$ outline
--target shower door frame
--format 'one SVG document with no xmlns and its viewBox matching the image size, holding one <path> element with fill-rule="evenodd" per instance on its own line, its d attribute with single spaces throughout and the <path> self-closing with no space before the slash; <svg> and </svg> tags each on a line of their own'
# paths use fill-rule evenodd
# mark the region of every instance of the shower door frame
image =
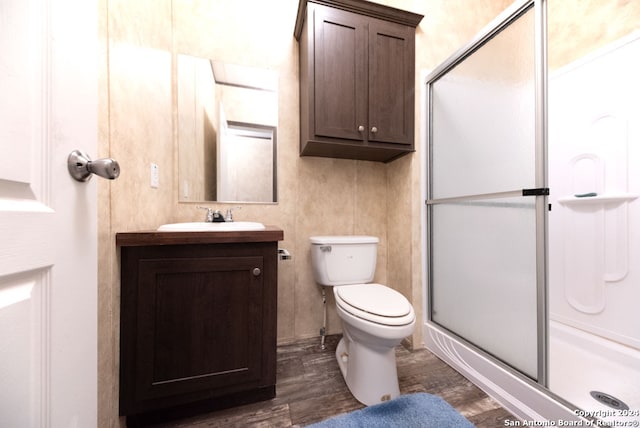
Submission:
<svg viewBox="0 0 640 428">
<path fill-rule="evenodd" d="M 520 379 L 537 387 L 547 387 L 548 321 L 548 310 L 547 235 L 548 193 L 547 152 L 547 51 L 546 28 L 546 0 L 522 0 L 513 4 L 489 24 L 478 36 L 426 76 L 427 137 L 426 211 L 426 270 L 427 294 L 425 303 L 426 325 L 445 331 L 468 347 L 484 356 Z M 507 363 L 499 359 L 452 331 L 434 321 L 431 302 L 433 294 L 431 272 L 432 251 L 431 244 L 431 206 L 441 203 L 464 201 L 467 197 L 432 199 L 431 178 L 430 168 L 432 156 L 431 150 L 432 134 L 431 126 L 432 99 L 431 94 L 432 84 L 460 63 L 529 10 L 533 10 L 534 15 L 535 95 L 535 178 L 535 189 L 526 189 L 479 195 L 474 195 L 474 199 L 526 196 L 535 196 L 536 280 L 537 353 L 537 376 L 535 381 Z"/>
</svg>

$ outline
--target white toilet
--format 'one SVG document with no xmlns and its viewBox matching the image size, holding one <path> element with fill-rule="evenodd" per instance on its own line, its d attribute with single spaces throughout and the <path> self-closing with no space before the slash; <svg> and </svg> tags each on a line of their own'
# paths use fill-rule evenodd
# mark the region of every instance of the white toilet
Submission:
<svg viewBox="0 0 640 428">
<path fill-rule="evenodd" d="M 316 236 L 310 238 L 313 270 L 316 282 L 323 286 L 333 286 L 337 309 L 343 325 L 343 337 L 337 346 L 336 357 L 346 383 L 354 397 L 364 405 L 372 405 L 395 398 L 399 393 L 395 355 L 395 347 L 406 337 L 413 333 L 415 325 L 415 313 L 409 301 L 399 292 L 380 284 L 370 283 L 373 279 L 376 265 L 378 237 L 369 236 Z"/>
</svg>

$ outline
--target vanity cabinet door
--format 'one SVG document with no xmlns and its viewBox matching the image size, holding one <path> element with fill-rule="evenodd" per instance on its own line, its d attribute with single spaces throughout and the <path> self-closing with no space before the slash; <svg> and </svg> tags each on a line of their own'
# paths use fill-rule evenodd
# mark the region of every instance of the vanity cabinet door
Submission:
<svg viewBox="0 0 640 428">
<path fill-rule="evenodd" d="M 253 269 L 263 270 L 262 257 L 218 257 L 212 258 L 154 260 L 141 260 L 139 264 L 140 274 L 138 293 L 138 301 L 148 303 L 138 306 L 137 363 L 137 387 L 139 399 L 148 399 L 258 381 L 261 375 L 262 276 L 252 274 Z"/>
<path fill-rule="evenodd" d="M 122 283 L 120 413 L 128 415 L 169 408 L 200 401 L 236 396 L 246 399 L 249 391 L 259 391 L 255 394 L 265 400 L 275 393 L 275 360 L 276 244 L 262 244 L 264 251 L 229 245 L 191 246 L 159 247 L 134 247 L 122 249 L 123 278 Z"/>
</svg>

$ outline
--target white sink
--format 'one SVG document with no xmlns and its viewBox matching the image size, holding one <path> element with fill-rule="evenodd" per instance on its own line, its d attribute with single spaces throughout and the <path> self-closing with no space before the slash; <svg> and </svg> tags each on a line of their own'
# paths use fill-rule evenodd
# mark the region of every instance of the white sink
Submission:
<svg viewBox="0 0 640 428">
<path fill-rule="evenodd" d="M 264 230 L 265 226 L 261 223 L 257 222 L 240 221 L 236 222 L 191 222 L 167 224 L 161 226 L 156 230 L 161 231 L 173 231 L 192 232 L 213 231 L 217 232 L 232 231 L 247 231 Z"/>
</svg>

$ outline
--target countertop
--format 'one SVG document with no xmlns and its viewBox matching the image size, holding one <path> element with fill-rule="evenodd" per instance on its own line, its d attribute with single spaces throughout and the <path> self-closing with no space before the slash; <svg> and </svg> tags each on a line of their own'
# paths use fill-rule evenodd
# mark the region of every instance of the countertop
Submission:
<svg viewBox="0 0 640 428">
<path fill-rule="evenodd" d="M 116 245 L 121 247 L 126 246 L 180 245 L 197 244 L 215 244 L 236 243 L 269 242 L 280 241 L 284 239 L 284 234 L 283 230 L 275 226 L 265 226 L 264 230 L 241 231 L 189 232 L 180 231 L 178 232 L 169 232 L 153 230 L 126 232 L 116 233 Z"/>
</svg>

